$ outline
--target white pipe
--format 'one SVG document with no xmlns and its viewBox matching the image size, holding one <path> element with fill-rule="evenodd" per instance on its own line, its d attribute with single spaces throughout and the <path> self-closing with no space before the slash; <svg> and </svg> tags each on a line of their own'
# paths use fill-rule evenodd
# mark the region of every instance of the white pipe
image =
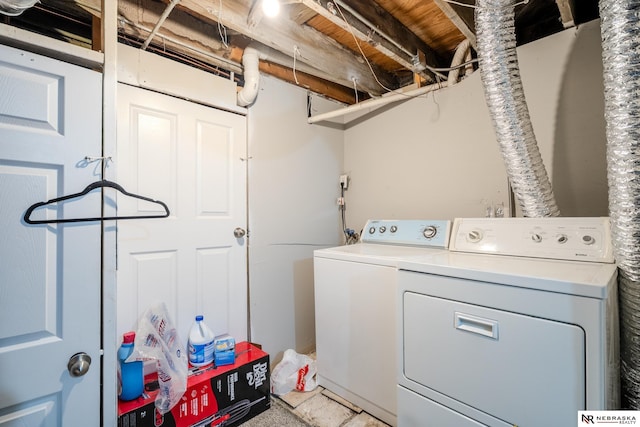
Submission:
<svg viewBox="0 0 640 427">
<path fill-rule="evenodd" d="M 173 9 L 181 0 L 172 0 L 170 4 L 168 4 L 152 31 L 151 33 L 145 41 L 141 48 L 142 50 L 146 50 L 151 41 L 155 36 Z"/>
<path fill-rule="evenodd" d="M 237 104 L 242 107 L 252 104 L 257 96 L 259 88 L 259 52 L 254 48 L 250 46 L 244 49 L 242 60 L 244 71 L 244 77 L 245 83 L 243 88 L 237 93 Z"/>
<path fill-rule="evenodd" d="M 382 97 L 367 100 L 341 109 L 313 116 L 308 118 L 308 123 L 310 124 L 359 111 L 364 109 L 377 107 L 398 101 L 416 97 L 441 88 L 446 85 L 443 83 L 436 83 L 406 92 L 392 92 Z"/>
<path fill-rule="evenodd" d="M 385 95 L 379 98 L 372 99 L 348 106 L 341 109 L 309 117 L 307 121 L 311 124 L 359 111 L 364 109 L 377 107 L 398 101 L 419 96 L 446 86 L 451 86 L 457 82 L 458 73 L 450 72 L 446 83 L 437 83 L 422 87 L 406 92 L 393 92 Z M 459 44 L 450 67 L 455 67 L 461 64 L 467 51 L 469 50 L 470 42 L 468 40 Z"/>
</svg>

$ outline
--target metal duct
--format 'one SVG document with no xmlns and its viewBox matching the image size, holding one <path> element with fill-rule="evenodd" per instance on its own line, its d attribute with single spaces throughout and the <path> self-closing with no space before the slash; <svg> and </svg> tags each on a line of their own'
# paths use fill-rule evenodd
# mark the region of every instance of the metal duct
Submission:
<svg viewBox="0 0 640 427">
<path fill-rule="evenodd" d="M 17 16 L 21 14 L 25 10 L 35 5 L 39 0 L 0 0 L 0 13 L 10 16 Z"/>
<path fill-rule="evenodd" d="M 614 1 L 600 0 L 600 8 L 604 74 L 609 203 L 615 257 L 620 270 L 619 291 L 620 296 L 621 362 L 623 407 L 640 410 L 640 73 L 640 3 L 636 0 L 618 0 Z"/>
<path fill-rule="evenodd" d="M 532 126 L 520 76 L 516 51 L 514 0 L 478 0 L 475 17 L 477 36 L 477 47 L 480 69 L 486 100 L 512 188 L 524 215 L 528 217 L 560 216 L 552 190 L 536 141 Z"/>
</svg>

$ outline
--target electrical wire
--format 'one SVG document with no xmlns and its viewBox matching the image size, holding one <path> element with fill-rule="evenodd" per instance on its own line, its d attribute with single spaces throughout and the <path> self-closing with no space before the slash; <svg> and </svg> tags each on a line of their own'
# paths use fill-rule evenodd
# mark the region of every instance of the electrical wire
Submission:
<svg viewBox="0 0 640 427">
<path fill-rule="evenodd" d="M 341 213 L 342 228 L 345 239 L 345 244 L 349 245 L 357 243 L 359 239 L 360 235 L 354 230 L 346 227 L 346 217 L 345 213 L 346 209 L 346 205 L 344 195 L 345 197 L 345 192 L 344 183 L 342 182 L 340 183 L 341 191 L 341 205 L 339 206 Z"/>
<path fill-rule="evenodd" d="M 294 45 L 293 48 L 293 74 L 296 85 L 299 85 L 299 82 L 297 77 L 296 68 L 296 59 L 298 54 L 301 54 L 297 45 Z"/>
<path fill-rule="evenodd" d="M 393 90 L 388 88 L 380 82 L 377 76 L 374 71 L 372 66 L 368 59 L 364 53 L 353 30 L 351 26 L 344 15 L 341 8 L 337 3 L 333 3 L 336 8 L 349 29 L 349 31 L 351 34 L 357 47 L 366 63 L 371 71 L 372 75 L 379 86 L 389 92 Z"/>
<path fill-rule="evenodd" d="M 354 88 L 355 97 L 355 101 L 356 105 L 359 101 L 358 98 L 357 81 L 357 80 L 354 76 L 352 79 Z"/>
<path fill-rule="evenodd" d="M 227 32 L 226 28 L 222 22 L 222 16 L 221 18 L 222 10 L 222 0 L 219 0 L 219 5 L 218 16 L 217 25 L 222 44 L 228 49 L 229 48 Z"/>
</svg>

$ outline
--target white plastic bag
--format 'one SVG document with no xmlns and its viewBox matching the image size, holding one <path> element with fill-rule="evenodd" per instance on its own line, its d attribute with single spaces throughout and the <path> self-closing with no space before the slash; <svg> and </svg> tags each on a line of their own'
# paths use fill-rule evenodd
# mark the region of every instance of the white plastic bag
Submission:
<svg viewBox="0 0 640 427">
<path fill-rule="evenodd" d="M 171 320 L 165 303 L 159 303 L 146 310 L 139 320 L 132 354 L 127 358 L 127 362 L 138 360 L 148 360 L 153 359 L 157 360 L 159 392 L 155 401 L 155 405 L 158 411 L 163 414 L 167 412 L 181 399 L 187 388 L 188 364 L 188 356 L 185 348 L 178 336 L 176 328 Z"/>
<path fill-rule="evenodd" d="M 311 391 L 315 389 L 317 385 L 315 376 L 317 372 L 316 361 L 310 357 L 305 355 L 299 354 L 291 349 L 287 349 L 284 353 L 282 361 L 276 365 L 271 374 L 271 393 L 278 395 L 282 395 L 294 390 L 301 391 Z"/>
</svg>

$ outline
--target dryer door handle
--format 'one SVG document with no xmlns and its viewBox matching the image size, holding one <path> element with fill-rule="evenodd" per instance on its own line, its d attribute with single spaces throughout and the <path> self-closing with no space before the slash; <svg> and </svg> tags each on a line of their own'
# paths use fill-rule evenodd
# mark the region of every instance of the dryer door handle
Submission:
<svg viewBox="0 0 640 427">
<path fill-rule="evenodd" d="M 480 317 L 460 312 L 454 312 L 454 327 L 460 330 L 473 333 L 498 340 L 498 321 Z"/>
</svg>

